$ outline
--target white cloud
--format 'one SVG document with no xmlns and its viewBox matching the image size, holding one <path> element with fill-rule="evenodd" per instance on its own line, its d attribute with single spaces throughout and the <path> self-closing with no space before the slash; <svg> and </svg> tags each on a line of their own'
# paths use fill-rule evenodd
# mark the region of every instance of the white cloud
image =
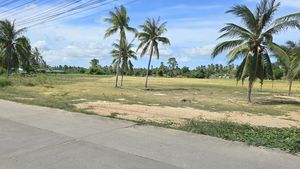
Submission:
<svg viewBox="0 0 300 169">
<path fill-rule="evenodd" d="M 171 57 L 173 54 L 173 52 L 169 46 L 161 46 L 160 49 L 160 56 L 163 57 Z"/>
<path fill-rule="evenodd" d="M 300 8 L 300 1 L 298 0 L 279 0 L 279 3 L 280 1 L 282 5 L 285 6 L 289 7 Z"/>
<path fill-rule="evenodd" d="M 193 59 L 190 57 L 184 56 L 182 57 L 176 57 L 177 61 L 180 62 L 189 62 Z"/>
<path fill-rule="evenodd" d="M 71 45 L 64 47 L 60 49 L 44 51 L 43 54 L 46 60 L 51 63 L 63 62 L 78 61 L 83 61 L 87 62 L 92 59 L 95 58 L 102 60 L 109 56 L 110 51 L 108 50 L 109 48 L 105 46 L 98 44 L 91 43 L 87 45 L 79 45 L 81 44 L 75 45 Z"/>
<path fill-rule="evenodd" d="M 278 0 L 278 3 L 279 1 L 282 5 L 283 6 L 295 8 L 300 8 L 300 1 L 298 0 Z M 247 0 L 245 1 L 252 2 L 260 2 L 257 0 Z"/>
<path fill-rule="evenodd" d="M 33 43 L 33 46 L 41 49 L 43 55 L 46 61 L 51 65 L 66 64 L 77 65 L 81 65 L 88 66 L 89 60 L 95 58 L 105 61 L 105 64 L 110 64 L 110 60 L 111 58 L 110 54 L 111 46 L 115 37 L 108 39 L 103 39 L 105 28 L 96 25 L 92 26 L 81 26 L 77 25 L 75 26 L 63 24 L 59 24 L 57 25 L 47 26 L 43 29 L 33 29 L 28 31 L 27 34 L 30 38 Z"/>
<path fill-rule="evenodd" d="M 36 47 L 40 50 L 44 51 L 48 51 L 49 50 L 47 42 L 44 40 L 40 40 L 32 44 L 33 47 Z"/>
<path fill-rule="evenodd" d="M 209 44 L 211 45 L 206 45 L 198 47 L 186 48 L 183 49 L 183 53 L 189 56 L 210 56 L 212 51 L 215 46 L 214 44 Z"/>
</svg>

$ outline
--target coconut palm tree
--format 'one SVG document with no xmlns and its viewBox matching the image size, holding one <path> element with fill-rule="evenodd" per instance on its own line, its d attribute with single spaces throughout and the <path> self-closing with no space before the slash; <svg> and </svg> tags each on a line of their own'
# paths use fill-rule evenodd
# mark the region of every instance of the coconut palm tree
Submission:
<svg viewBox="0 0 300 169">
<path fill-rule="evenodd" d="M 35 47 L 32 52 L 31 64 L 34 69 L 34 70 L 41 69 L 45 69 L 47 68 L 47 64 L 42 55 L 41 54 L 40 50 L 39 49 Z"/>
<path fill-rule="evenodd" d="M 286 46 L 282 46 L 282 47 L 286 53 L 281 53 L 283 54 L 279 56 L 275 56 L 279 59 L 279 61 L 284 68 L 285 69 L 286 79 L 288 80 L 289 84 L 289 88 L 288 95 L 290 96 L 291 94 L 293 82 L 295 79 L 300 77 L 300 43 L 296 43 L 291 41 L 286 42 Z"/>
<path fill-rule="evenodd" d="M 106 38 L 110 37 L 111 36 L 119 31 L 120 40 L 119 44 L 120 46 L 123 41 L 126 41 L 126 31 L 132 32 L 136 34 L 137 32 L 137 30 L 136 29 L 129 26 L 130 18 L 128 17 L 126 8 L 123 6 L 119 6 L 121 7 L 116 7 L 114 11 L 110 11 L 109 13 L 110 17 L 103 20 L 106 22 L 112 25 L 106 30 L 105 37 Z M 118 87 L 118 84 L 119 70 L 117 65 L 116 80 L 115 87 Z"/>
<path fill-rule="evenodd" d="M 115 48 L 111 53 L 114 58 L 113 63 L 113 65 L 117 68 L 115 69 L 120 69 L 120 64 L 121 66 L 121 76 L 122 74 L 121 83 L 121 88 L 123 85 L 123 79 L 124 75 L 128 73 L 129 71 L 133 71 L 133 65 L 131 59 L 137 60 L 137 58 L 136 53 L 132 50 L 133 46 L 133 44 L 132 43 L 128 43 L 127 40 L 121 43 L 121 45 L 117 44 L 119 43 L 114 43 L 113 45 Z"/>
<path fill-rule="evenodd" d="M 170 45 L 170 42 L 168 38 L 163 36 L 167 31 L 167 30 L 166 26 L 167 22 L 160 23 L 160 18 L 156 19 L 152 18 L 154 19 L 147 18 L 146 22 L 142 25 L 140 26 L 142 30 L 143 31 L 137 34 L 138 38 L 140 41 L 140 43 L 137 50 L 141 50 L 141 56 L 144 56 L 147 52 L 150 55 L 147 69 L 145 85 L 145 89 L 148 89 L 148 84 L 149 70 L 150 68 L 153 55 L 156 55 L 158 60 L 160 56 L 159 49 L 159 45 L 160 43 L 164 45 Z"/>
<path fill-rule="evenodd" d="M 247 78 L 249 79 L 248 88 L 248 102 L 251 102 L 251 97 L 253 85 L 256 79 L 260 79 L 261 85 L 263 84 L 263 80 L 267 77 L 273 77 L 272 66 L 269 54 L 274 53 L 281 55 L 284 53 L 283 49 L 273 41 L 273 36 L 284 30 L 291 28 L 300 28 L 299 23 L 295 16 L 300 15 L 300 13 L 291 15 L 292 17 L 284 17 L 277 19 L 273 19 L 281 4 L 276 2 L 276 0 L 261 0 L 257 5 L 255 10 L 251 11 L 246 5 L 239 5 L 235 6 L 225 13 L 231 13 L 240 18 L 242 22 L 241 27 L 237 24 L 231 23 L 226 24 L 226 26 L 219 31 L 223 33 L 218 39 L 225 38 L 234 39 L 232 40 L 225 41 L 217 45 L 214 49 L 212 53 L 213 58 L 222 53 L 229 50 L 227 54 L 230 63 L 239 59 L 243 60 L 239 67 L 236 75 L 237 79 L 243 81 Z"/>
<path fill-rule="evenodd" d="M 24 33 L 25 29 L 19 29 L 17 30 L 14 22 L 11 22 L 7 20 L 3 20 L 5 21 L 0 21 L 0 48 L 2 48 L 2 53 L 4 66 L 7 70 L 7 74 L 9 77 L 10 71 L 13 68 L 19 68 L 19 65 L 20 66 L 27 69 L 29 64 L 28 61 L 30 57 L 31 53 L 31 49 L 29 41 L 25 36 L 22 36 L 22 33 Z"/>
</svg>

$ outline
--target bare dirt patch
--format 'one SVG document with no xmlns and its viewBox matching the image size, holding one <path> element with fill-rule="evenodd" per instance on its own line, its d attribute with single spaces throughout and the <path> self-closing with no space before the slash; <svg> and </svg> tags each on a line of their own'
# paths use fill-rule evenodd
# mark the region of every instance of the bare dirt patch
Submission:
<svg viewBox="0 0 300 169">
<path fill-rule="evenodd" d="M 300 96 L 290 96 L 282 95 L 278 95 L 274 97 L 282 99 L 287 99 L 296 101 L 300 101 Z"/>
<path fill-rule="evenodd" d="M 124 104 L 113 102 L 101 101 L 96 102 L 88 102 L 84 103 L 76 104 L 76 108 L 81 109 L 92 111 L 100 115 L 105 116 L 117 115 L 118 118 L 126 119 L 131 120 L 149 120 L 158 122 L 171 121 L 175 123 L 181 123 L 188 119 L 210 120 L 235 122 L 243 124 L 249 124 L 253 126 L 262 126 L 283 128 L 284 127 L 300 127 L 300 113 L 295 112 L 293 113 L 288 113 L 287 115 L 283 116 L 257 115 L 247 113 L 235 112 L 211 112 L 187 107 L 187 108 L 164 107 L 158 106 L 133 105 Z"/>
</svg>

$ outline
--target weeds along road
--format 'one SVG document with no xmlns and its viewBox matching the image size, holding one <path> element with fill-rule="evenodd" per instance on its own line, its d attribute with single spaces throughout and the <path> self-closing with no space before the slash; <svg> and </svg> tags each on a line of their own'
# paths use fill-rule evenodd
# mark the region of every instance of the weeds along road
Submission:
<svg viewBox="0 0 300 169">
<path fill-rule="evenodd" d="M 148 126 L 139 126 L 131 122 L 115 120 L 101 117 L 68 112 L 54 109 L 31 106 L 0 100 L 0 169 L 51 169 L 55 168 L 68 169 L 80 168 L 97 169 L 131 169 L 135 168 L 140 169 L 189 169 L 222 169 L 226 168 L 235 169 L 297 169 L 300 165 L 300 158 L 283 152 L 247 146 L 243 144 L 225 141 L 220 139 L 178 131 Z"/>
</svg>

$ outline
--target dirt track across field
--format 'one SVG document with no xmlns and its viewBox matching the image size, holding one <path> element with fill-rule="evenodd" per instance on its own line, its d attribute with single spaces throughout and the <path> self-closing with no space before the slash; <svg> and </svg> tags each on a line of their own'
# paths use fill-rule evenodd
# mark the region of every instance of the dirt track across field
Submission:
<svg viewBox="0 0 300 169">
<path fill-rule="evenodd" d="M 111 116 L 131 120 L 146 120 L 160 122 L 171 121 L 177 123 L 183 123 L 187 119 L 194 119 L 214 121 L 224 121 L 235 122 L 243 124 L 249 124 L 253 126 L 257 126 L 276 127 L 280 128 L 287 127 L 300 127 L 300 113 L 298 112 L 288 113 L 284 116 L 257 115 L 253 114 L 238 112 L 211 112 L 187 107 L 187 108 L 164 107 L 160 106 L 150 106 L 134 104 L 132 105 L 119 103 L 115 102 L 100 101 L 96 102 L 89 102 L 77 104 L 75 106 L 80 109 L 91 111 L 103 116 Z"/>
</svg>

